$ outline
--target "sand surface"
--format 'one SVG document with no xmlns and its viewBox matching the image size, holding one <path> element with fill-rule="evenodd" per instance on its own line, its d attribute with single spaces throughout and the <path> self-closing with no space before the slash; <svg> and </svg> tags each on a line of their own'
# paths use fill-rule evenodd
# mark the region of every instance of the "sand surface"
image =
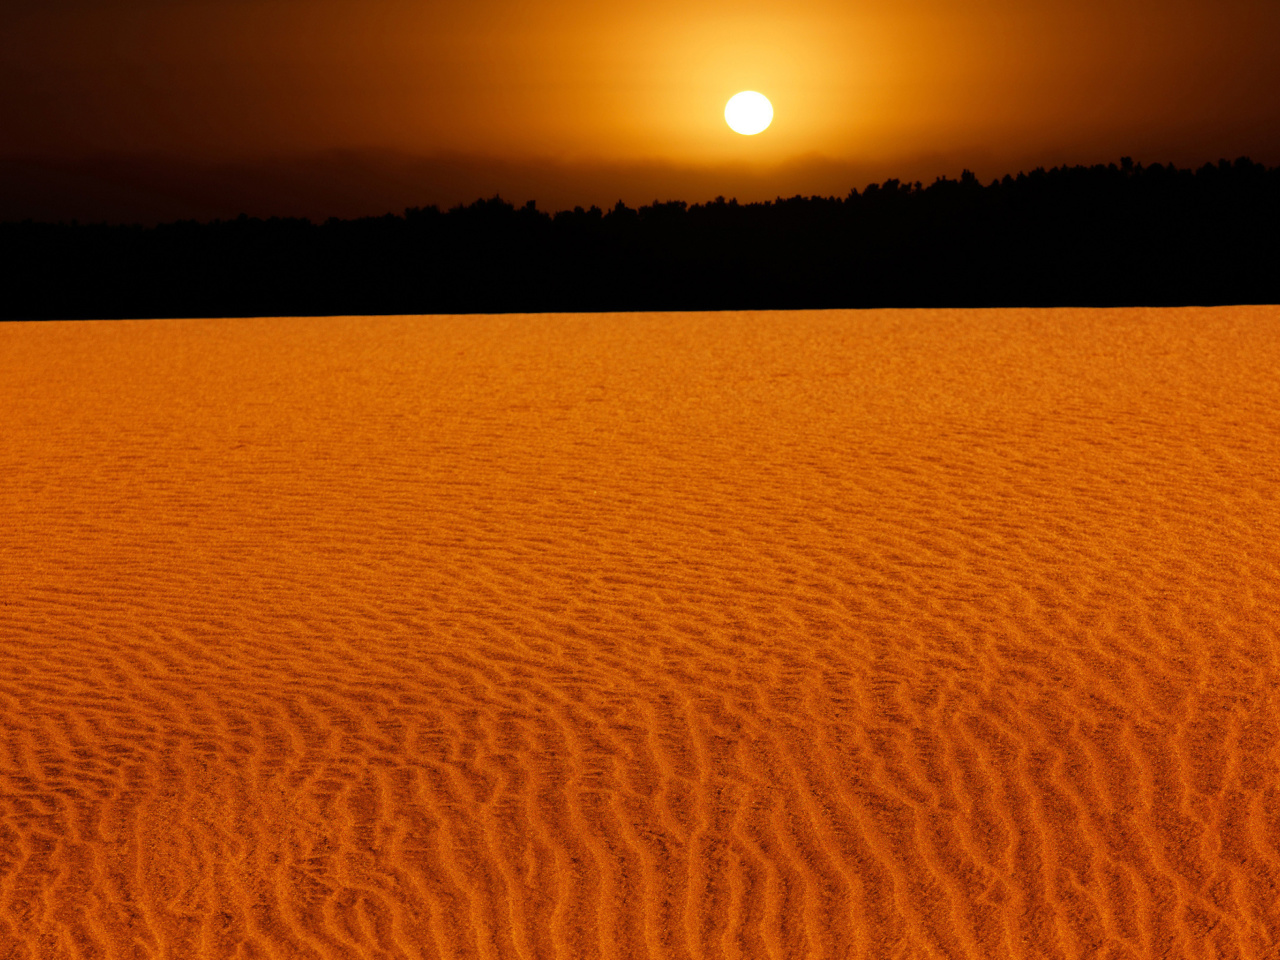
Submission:
<svg viewBox="0 0 1280 960">
<path fill-rule="evenodd" d="M 0 960 L 250 958 L 813 960 L 820 958 L 1279 958 L 1280 941 L 1280 307 L 1212 309 L 312 319 L 0 324 Z"/>
</svg>

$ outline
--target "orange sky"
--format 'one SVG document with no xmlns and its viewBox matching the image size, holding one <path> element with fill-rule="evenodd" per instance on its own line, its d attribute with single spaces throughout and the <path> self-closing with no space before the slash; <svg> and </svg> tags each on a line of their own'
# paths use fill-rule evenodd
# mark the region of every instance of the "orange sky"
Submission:
<svg viewBox="0 0 1280 960">
<path fill-rule="evenodd" d="M 884 174 L 957 173 L 962 165 L 991 177 L 1032 163 L 1093 162 L 1121 156 L 1192 164 L 1241 153 L 1270 164 L 1280 160 L 1280 5 L 1273 0 L 867 0 L 655 0 L 609 3 L 561 0 L 9 0 L 0 11 L 0 157 L 67 158 L 143 154 L 239 162 L 332 150 L 393 151 L 412 156 L 460 155 L 507 163 L 662 164 L 705 170 L 837 162 Z M 765 134 L 746 139 L 730 132 L 721 118 L 725 99 L 742 88 L 760 89 L 774 101 L 777 119 Z"/>
</svg>

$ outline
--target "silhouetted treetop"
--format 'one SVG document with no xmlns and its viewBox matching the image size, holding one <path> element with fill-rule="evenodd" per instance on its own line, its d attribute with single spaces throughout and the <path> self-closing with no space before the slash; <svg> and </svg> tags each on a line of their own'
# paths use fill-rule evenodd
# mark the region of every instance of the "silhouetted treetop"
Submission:
<svg viewBox="0 0 1280 960">
<path fill-rule="evenodd" d="M 798 196 L 759 203 L 659 201 L 643 206 L 541 211 L 532 200 L 519 208 L 497 196 L 442 211 L 434 206 L 409 208 L 403 215 L 327 221 L 240 218 L 203 224 L 187 221 L 153 227 L 26 223 L 0 225 L 0 277 L 5 318 L 910 306 L 1095 305 L 1280 302 L 1280 172 L 1241 158 L 1188 170 L 1122 158 L 1118 164 L 1031 170 L 984 184 L 970 171 L 926 185 L 890 179 L 838 197 Z"/>
</svg>

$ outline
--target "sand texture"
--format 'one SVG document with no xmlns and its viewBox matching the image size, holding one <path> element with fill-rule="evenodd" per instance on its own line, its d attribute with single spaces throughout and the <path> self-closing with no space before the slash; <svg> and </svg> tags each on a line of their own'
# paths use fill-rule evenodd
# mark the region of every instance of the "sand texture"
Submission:
<svg viewBox="0 0 1280 960">
<path fill-rule="evenodd" d="M 1172 310 L 944 311 L 239 320 L 0 324 L 0 959 L 409 958 L 413 960 L 688 960 L 1280 958 L 1280 307 Z"/>
</svg>

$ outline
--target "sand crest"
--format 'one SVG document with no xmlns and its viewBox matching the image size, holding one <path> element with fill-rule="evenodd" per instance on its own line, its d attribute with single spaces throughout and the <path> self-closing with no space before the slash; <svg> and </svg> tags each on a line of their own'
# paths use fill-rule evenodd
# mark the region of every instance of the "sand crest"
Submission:
<svg viewBox="0 0 1280 960">
<path fill-rule="evenodd" d="M 236 320 L 0 325 L 0 915 L 0 960 L 83 958 L 410 958 L 414 960 L 808 960 L 812 958 L 1280 958 L 1280 321 L 1280 308 L 1170 310 L 941 311 Z"/>
</svg>

